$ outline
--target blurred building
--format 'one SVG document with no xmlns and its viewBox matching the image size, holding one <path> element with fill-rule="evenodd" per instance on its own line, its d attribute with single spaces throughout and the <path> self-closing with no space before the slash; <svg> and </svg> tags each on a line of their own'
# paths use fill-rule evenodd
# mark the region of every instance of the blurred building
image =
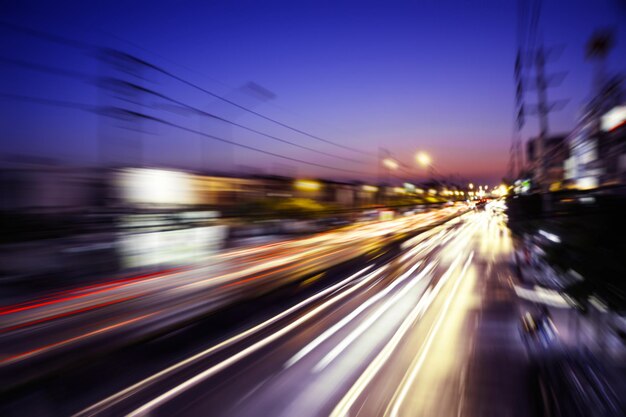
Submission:
<svg viewBox="0 0 626 417">
<path fill-rule="evenodd" d="M 3 162 L 0 171 L 0 211 L 11 212 L 25 212 L 52 213 L 80 211 L 103 205 L 105 197 L 105 192 L 104 176 L 102 170 L 62 166 L 50 162 L 33 160 L 31 157 L 28 161 L 12 162 Z"/>
<path fill-rule="evenodd" d="M 568 157 L 569 151 L 566 139 L 566 135 L 556 135 L 546 138 L 544 145 L 545 171 L 545 181 L 547 181 L 551 189 L 559 188 L 564 179 L 564 163 Z M 526 147 L 528 169 L 537 184 L 538 182 L 537 173 L 537 169 L 541 161 L 541 157 L 538 150 L 538 138 L 532 138 L 527 142 Z"/>
<path fill-rule="evenodd" d="M 566 184 L 572 188 L 586 189 L 626 183 L 626 130 L 624 126 L 626 119 L 626 99 L 622 77 L 614 77 L 606 82 L 596 95 L 585 105 L 576 126 L 567 139 L 570 155 L 564 164 Z"/>
<path fill-rule="evenodd" d="M 113 216 L 130 213 L 181 212 L 204 210 L 216 210 L 224 215 L 243 216 L 256 214 L 245 210 L 262 209 L 266 210 L 292 203 L 305 204 L 311 202 L 320 209 L 351 209 L 384 205 L 397 205 L 427 202 L 435 202 L 440 197 L 462 197 L 457 191 L 458 187 L 437 182 L 417 187 L 409 183 L 396 186 L 387 186 L 353 182 L 254 175 L 240 177 L 212 175 L 168 169 L 141 167 L 106 169 L 61 166 L 53 164 L 19 164 L 0 166 L 0 192 L 2 196 L 0 211 L 14 215 L 35 215 L 43 213 L 63 213 L 77 217 L 87 213 L 105 212 Z"/>
</svg>

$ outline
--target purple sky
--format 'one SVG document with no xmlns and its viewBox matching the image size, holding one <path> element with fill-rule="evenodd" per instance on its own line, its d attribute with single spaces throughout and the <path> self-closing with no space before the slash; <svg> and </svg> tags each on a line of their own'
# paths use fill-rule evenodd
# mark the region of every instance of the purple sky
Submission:
<svg viewBox="0 0 626 417">
<path fill-rule="evenodd" d="M 429 153 L 441 173 L 458 173 L 470 180 L 496 182 L 505 174 L 511 137 L 514 95 L 513 68 L 517 39 L 517 1 L 443 1 L 403 2 L 237 2 L 169 2 L 165 5 L 155 1 L 49 2 L 16 1 L 3 4 L 3 20 L 89 42 L 125 50 L 256 111 L 313 134 L 376 155 L 382 146 L 406 164 L 414 167 L 413 155 L 420 149 Z M 251 167 L 271 173 L 348 178 L 376 179 L 378 159 L 320 142 L 268 122 L 160 75 L 146 72 L 146 85 L 176 99 L 270 134 L 335 155 L 363 160 L 361 164 L 316 154 L 196 116 L 183 116 L 152 108 L 145 112 L 234 141 L 303 160 L 366 173 L 360 175 L 300 164 L 206 140 L 178 129 L 152 124 L 141 125 L 142 162 L 146 164 L 220 170 Z M 99 135 L 113 134 L 110 124 L 90 113 L 1 99 L 0 130 L 3 137 L 0 154 L 27 154 L 86 164 L 97 162 Z M 618 0 L 560 2 L 546 0 L 540 21 L 546 45 L 566 45 L 564 51 L 548 70 L 569 72 L 562 85 L 550 91 L 549 97 L 571 99 L 565 110 L 551 117 L 551 131 L 564 133 L 573 127 L 577 112 L 590 90 L 590 65 L 584 61 L 584 44 L 595 28 L 626 22 L 626 7 Z M 1 65 L 0 76 L 5 82 L 0 92 L 36 96 L 96 105 L 110 102 L 94 85 L 78 80 Z M 111 72 L 89 54 L 0 29 L 5 42 L 0 45 L 0 57 L 31 61 L 96 75 Z M 624 71 L 626 41 L 623 24 L 608 66 L 611 71 Z M 266 103 L 241 91 L 240 87 L 252 80 L 277 96 Z M 536 133 L 537 120 L 529 117 L 524 137 Z M 113 154 L 125 153 L 123 138 L 117 145 L 109 145 Z M 526 98 L 531 103 L 535 102 L 533 91 Z M 410 168 L 423 177 L 424 170 Z M 138 135 L 127 131 L 121 137 Z"/>
</svg>

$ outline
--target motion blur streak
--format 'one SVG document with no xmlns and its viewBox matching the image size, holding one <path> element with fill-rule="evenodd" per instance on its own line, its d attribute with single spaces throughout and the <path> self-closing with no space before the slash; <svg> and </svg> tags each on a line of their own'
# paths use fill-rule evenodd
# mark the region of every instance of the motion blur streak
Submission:
<svg viewBox="0 0 626 417">
<path fill-rule="evenodd" d="M 415 271 L 421 264 L 421 261 L 414 265 L 405 273 L 382 291 L 370 298 L 347 316 L 327 330 L 321 335 L 306 346 L 290 359 L 284 366 L 288 367 L 294 364 L 350 322 L 369 307 L 379 300 L 384 297 L 397 286 L 399 285 Z M 420 275 L 421 277 L 424 273 L 423 271 Z"/>
<path fill-rule="evenodd" d="M 419 355 L 409 369 L 411 370 L 405 376 L 391 403 L 391 411 L 388 410 L 385 414 L 394 417 L 400 416 L 400 408 L 421 367 L 427 356 L 433 341 L 437 335 L 438 331 L 444 320 L 451 304 L 457 292 L 461 282 L 474 256 L 474 252 L 471 252 L 467 260 L 464 265 L 460 275 L 456 282 L 452 291 L 447 298 L 443 308 L 436 323 L 430 331 L 426 341 L 421 350 Z"/>
<path fill-rule="evenodd" d="M 0 315 L 6 315 L 43 307 L 54 304 L 69 301 L 78 298 L 98 294 L 110 290 L 124 287 L 125 283 L 153 278 L 157 276 L 163 276 L 179 270 L 182 268 L 175 268 L 153 273 L 140 275 L 117 280 L 113 280 L 97 284 L 95 284 L 69 290 L 56 292 L 48 296 L 0 308 Z M 93 289 L 100 288 L 96 290 Z"/>
<path fill-rule="evenodd" d="M 336 417 L 349 416 L 351 408 L 361 395 L 368 385 L 387 362 L 395 349 L 400 343 L 405 335 L 411 328 L 420 315 L 429 307 L 438 291 L 445 282 L 441 280 L 433 291 L 427 291 L 402 323 L 400 327 L 372 362 L 366 369 L 331 413 L 331 417 Z M 463 272 L 457 280 L 451 298 L 463 277 Z M 469 263 L 473 254 L 469 255 L 466 265 Z"/>
<path fill-rule="evenodd" d="M 416 284 L 421 283 L 426 284 L 421 280 L 430 273 L 435 266 L 434 263 L 431 263 L 415 277 L 399 292 L 395 296 L 391 297 L 379 308 L 346 337 L 329 352 L 318 363 L 313 369 L 314 372 L 320 372 L 325 368 L 336 358 L 353 342 L 362 334 L 367 330 L 390 308 L 401 300 Z M 386 295 L 392 286 L 390 286 L 379 294 Z M 413 272 L 413 268 L 403 276 L 408 277 Z M 382 297 L 371 297 L 377 300 Z"/>
<path fill-rule="evenodd" d="M 0 328 L 0 333 L 8 332 L 35 325 L 62 318 L 100 308 L 117 304 L 143 296 L 141 294 L 131 296 L 112 300 L 97 304 L 88 305 L 77 309 L 68 311 L 28 322 L 24 322 L 17 325 L 5 328 Z"/>
<path fill-rule="evenodd" d="M 21 360 L 34 355 L 39 354 L 64 345 L 109 331 L 118 328 L 125 326 L 149 317 L 154 314 L 148 314 L 100 328 L 81 335 L 55 343 L 27 352 L 4 359 L 0 363 L 7 364 Z"/>
<path fill-rule="evenodd" d="M 109 284 L 101 283 L 55 293 L 59 298 L 41 297 L 30 302 L 14 304 L 10 310 L 19 309 L 5 315 L 3 334 L 0 340 L 3 352 L 0 362 L 0 371 L 16 375 L 7 365 L 20 361 L 27 367 L 37 355 L 42 366 L 30 366 L 30 374 L 17 373 L 18 377 L 12 381 L 16 385 L 55 370 L 55 361 L 47 359 L 52 356 L 61 357 L 79 341 L 91 340 L 70 353 L 76 361 L 103 350 L 97 340 L 105 332 L 94 332 L 93 323 L 105 321 L 110 323 L 107 349 L 123 347 L 142 337 L 165 331 L 190 320 L 236 302 L 261 290 L 271 290 L 367 253 L 374 253 L 393 241 L 394 237 L 389 231 L 399 234 L 456 216 L 465 210 L 461 205 L 402 217 L 386 222 L 368 222 L 359 227 L 351 226 L 317 234 L 309 237 L 283 241 L 232 259 L 216 257 L 205 264 L 115 280 Z M 138 315 L 145 316 L 143 320 L 130 320 Z M 116 321 L 124 325 L 114 326 Z M 243 251 L 235 249 L 240 255 Z"/>
<path fill-rule="evenodd" d="M 167 1 L 1 1 L 0 26 L 0 126 L 0 417 L 496 417 L 626 417 L 626 55 L 626 0 L 556 2 L 544 0 L 478 1 L 333 2 Z"/>
<path fill-rule="evenodd" d="M 367 276 L 356 285 L 332 298 L 293 322 L 284 327 L 270 336 L 263 339 L 246 348 L 238 353 L 199 374 L 140 407 L 128 415 L 135 416 L 143 415 L 186 390 L 190 388 L 220 371 L 285 335 L 291 331 L 312 318 L 331 305 L 348 296 L 355 291 L 368 283 L 387 267 L 382 267 Z"/>
<path fill-rule="evenodd" d="M 338 283 L 310 297 L 294 306 L 271 318 L 245 331 L 222 342 L 191 357 L 186 359 L 107 398 L 76 414 L 76 416 L 81 416 L 92 415 L 103 410 L 139 390 L 145 388 L 159 379 L 163 377 L 212 354 L 266 328 L 272 324 L 296 312 L 314 301 L 342 288 L 365 273 L 374 266 L 370 265 Z M 355 286 L 343 293 L 337 295 L 322 306 L 327 306 L 348 295 L 360 287 L 366 284 L 384 270 L 387 267 L 382 267 L 373 273 L 369 274 Z M 290 329 L 307 320 L 324 308 L 318 307 L 318 308 L 290 325 Z M 262 343 L 262 341 L 256 345 L 259 347 L 269 342 Z M 289 331 L 283 329 L 281 335 Z M 272 337 L 277 338 L 277 332 Z M 212 368 L 206 371 L 211 371 Z"/>
</svg>

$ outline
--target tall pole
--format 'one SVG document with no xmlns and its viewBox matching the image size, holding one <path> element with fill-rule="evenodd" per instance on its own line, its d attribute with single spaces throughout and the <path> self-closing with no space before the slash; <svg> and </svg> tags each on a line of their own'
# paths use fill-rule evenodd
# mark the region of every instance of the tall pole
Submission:
<svg viewBox="0 0 626 417">
<path fill-rule="evenodd" d="M 383 173 L 384 155 L 384 151 L 382 147 L 379 147 L 378 150 L 378 162 L 377 160 L 378 165 L 377 169 L 378 179 L 379 184 L 383 184 L 383 177 L 382 179 Z"/>
<path fill-rule="evenodd" d="M 545 75 L 545 54 L 543 46 L 540 46 L 537 51 L 535 62 L 536 66 L 536 85 L 538 97 L 537 109 L 540 127 L 537 142 L 537 149 L 538 163 L 536 167 L 536 178 L 540 186 L 541 192 L 545 194 L 549 191 L 549 187 L 547 173 L 546 154 L 545 150 L 549 126 L 548 123 L 548 115 L 550 110 L 548 106 L 547 95 L 547 85 Z"/>
</svg>

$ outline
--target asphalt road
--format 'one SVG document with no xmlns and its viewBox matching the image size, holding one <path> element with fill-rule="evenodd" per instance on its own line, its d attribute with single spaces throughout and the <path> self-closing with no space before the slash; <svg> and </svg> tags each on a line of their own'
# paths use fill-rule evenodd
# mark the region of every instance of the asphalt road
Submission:
<svg viewBox="0 0 626 417">
<path fill-rule="evenodd" d="M 44 381 L 23 388 L 9 400 L 6 415 L 18 415 L 283 416 L 533 416 L 533 398 L 526 356 L 518 334 L 518 315 L 510 280 L 511 240 L 498 210 L 471 212 L 422 234 L 386 252 L 353 261 L 276 292 L 234 307 L 171 335 L 69 368 Z"/>
</svg>

